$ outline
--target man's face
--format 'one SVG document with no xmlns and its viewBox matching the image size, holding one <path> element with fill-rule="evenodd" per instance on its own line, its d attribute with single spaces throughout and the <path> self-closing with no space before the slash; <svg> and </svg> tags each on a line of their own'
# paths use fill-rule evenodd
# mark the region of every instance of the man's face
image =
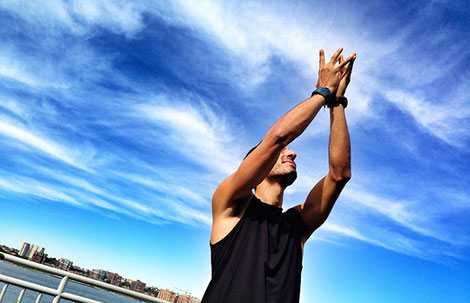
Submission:
<svg viewBox="0 0 470 303">
<path fill-rule="evenodd" d="M 296 157 L 296 153 L 288 148 L 287 147 L 282 150 L 276 163 L 271 171 L 268 176 L 268 178 L 273 179 L 285 186 L 291 185 L 295 180 L 297 176 L 296 168 L 296 164 L 294 161 Z"/>
</svg>

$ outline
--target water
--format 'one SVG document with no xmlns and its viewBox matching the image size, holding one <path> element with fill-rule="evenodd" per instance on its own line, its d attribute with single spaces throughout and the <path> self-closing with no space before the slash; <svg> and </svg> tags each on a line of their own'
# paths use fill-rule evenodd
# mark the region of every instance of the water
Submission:
<svg viewBox="0 0 470 303">
<path fill-rule="evenodd" d="M 8 276 L 37 284 L 51 288 L 57 289 L 61 279 L 46 274 L 30 270 L 2 261 L 0 261 L 0 273 Z M 66 292 L 78 295 L 105 303 L 137 303 L 138 301 L 102 290 L 86 286 L 70 281 L 67 284 L 65 291 Z M 2 303 L 15 303 L 19 295 L 21 288 L 10 284 Z M 22 303 L 35 303 L 38 293 L 31 290 L 26 290 L 23 298 Z M 53 297 L 49 295 L 43 294 L 41 301 L 41 303 L 52 303 Z M 61 303 L 72 303 L 69 300 L 61 299 Z M 4 283 L 0 282 L 0 291 L 3 287 Z"/>
</svg>

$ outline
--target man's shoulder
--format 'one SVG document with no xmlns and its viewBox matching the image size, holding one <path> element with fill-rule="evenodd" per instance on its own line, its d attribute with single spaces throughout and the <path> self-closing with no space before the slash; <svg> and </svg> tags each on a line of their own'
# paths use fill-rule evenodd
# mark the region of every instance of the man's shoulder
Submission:
<svg viewBox="0 0 470 303">
<path fill-rule="evenodd" d="M 232 212 L 231 215 L 233 217 L 239 217 L 243 215 L 243 211 L 248 208 L 250 204 L 254 203 L 258 203 L 259 199 L 252 193 L 250 191 L 250 195 L 245 196 L 237 199 L 238 200 L 233 201 L 231 207 Z"/>
<path fill-rule="evenodd" d="M 286 218 L 289 221 L 299 228 L 299 230 L 303 232 L 306 230 L 307 226 L 303 219 L 302 220 L 301 211 L 301 205 L 296 205 L 286 210 L 283 214 Z"/>
</svg>

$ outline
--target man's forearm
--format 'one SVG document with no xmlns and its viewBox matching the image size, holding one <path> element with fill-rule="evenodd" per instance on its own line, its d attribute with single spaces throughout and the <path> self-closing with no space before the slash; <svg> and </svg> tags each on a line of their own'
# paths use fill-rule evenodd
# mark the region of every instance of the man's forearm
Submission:
<svg viewBox="0 0 470 303">
<path fill-rule="evenodd" d="M 330 128 L 329 157 L 329 174 L 335 181 L 346 181 L 350 179 L 351 173 L 350 139 L 343 105 L 341 104 L 330 108 Z"/>
<path fill-rule="evenodd" d="M 277 138 L 279 144 L 286 146 L 301 134 L 313 120 L 322 106 L 324 105 L 325 101 L 323 96 L 317 94 L 299 104 L 283 116 L 271 127 L 266 136 Z"/>
<path fill-rule="evenodd" d="M 286 146 L 301 134 L 313 120 L 325 101 L 323 96 L 316 94 L 314 96 L 306 100 L 295 107 L 276 122 L 268 132 L 265 138 L 274 139 L 276 146 Z M 343 61 L 342 58 L 341 53 L 343 49 L 339 48 L 328 63 L 325 62 L 324 51 L 320 49 L 319 76 L 317 86 L 323 86 L 328 88 L 333 95 L 334 95 L 340 79 L 339 75 L 345 66 L 351 61 L 355 60 L 355 53 Z M 336 63 L 340 61 L 338 65 Z"/>
</svg>

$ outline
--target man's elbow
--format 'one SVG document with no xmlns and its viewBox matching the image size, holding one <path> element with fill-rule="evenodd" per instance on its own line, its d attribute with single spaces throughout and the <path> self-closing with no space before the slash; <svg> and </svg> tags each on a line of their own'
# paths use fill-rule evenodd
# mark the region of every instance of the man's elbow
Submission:
<svg viewBox="0 0 470 303">
<path fill-rule="evenodd" d="M 283 128 L 278 126 L 274 126 L 274 127 L 270 129 L 265 137 L 265 139 L 273 145 L 285 147 L 288 143 L 290 138 L 290 134 L 284 129 Z"/>
<path fill-rule="evenodd" d="M 351 169 L 349 168 L 344 168 L 342 169 L 330 169 L 329 173 L 329 177 L 334 181 L 340 184 L 344 184 L 345 185 L 351 178 Z"/>
</svg>

